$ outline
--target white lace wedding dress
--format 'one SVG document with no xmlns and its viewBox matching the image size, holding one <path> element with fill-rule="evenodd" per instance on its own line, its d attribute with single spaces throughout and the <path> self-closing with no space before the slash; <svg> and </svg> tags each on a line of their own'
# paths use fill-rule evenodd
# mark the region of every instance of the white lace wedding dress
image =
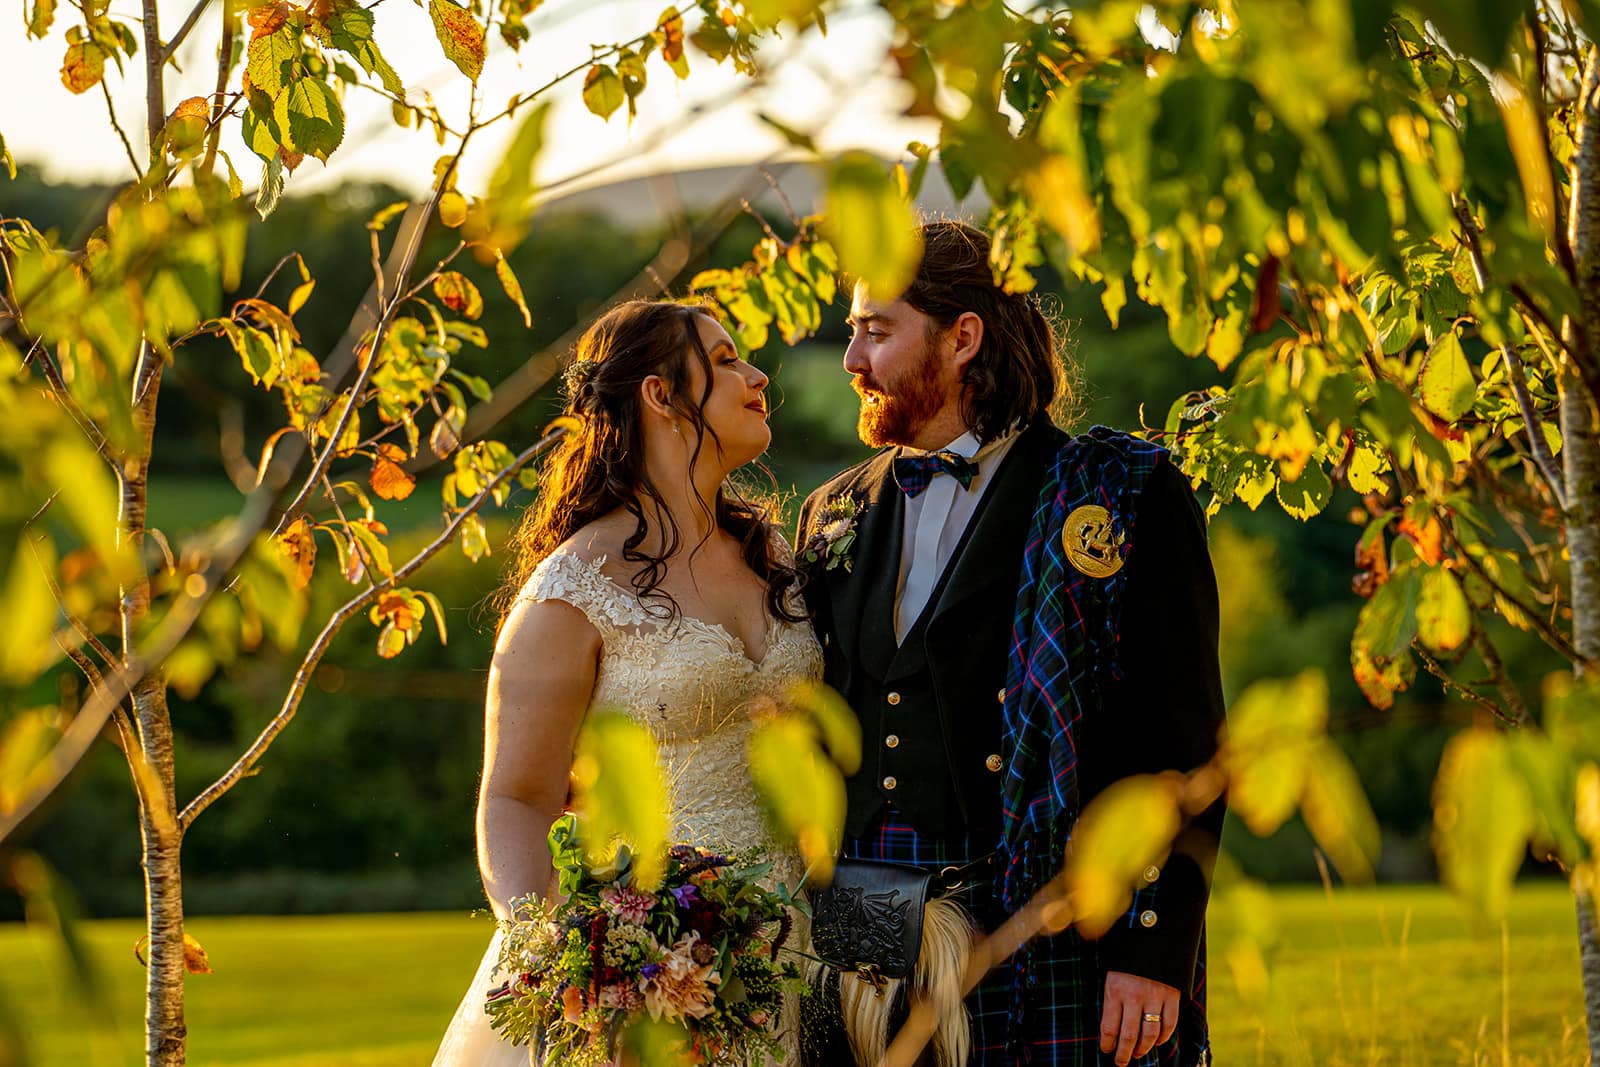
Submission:
<svg viewBox="0 0 1600 1067">
<path fill-rule="evenodd" d="M 756 714 L 793 683 L 821 678 L 822 653 L 809 624 L 769 619 L 764 659 L 752 662 L 740 640 L 721 626 L 684 616 L 668 624 L 646 611 L 631 589 L 614 582 L 601 569 L 604 559 L 593 562 L 559 551 L 540 563 L 520 596 L 535 601 L 560 600 L 579 608 L 602 636 L 603 650 L 591 705 L 624 708 L 649 727 L 658 744 L 671 795 L 675 840 L 729 852 L 771 843 L 749 776 L 746 745 Z M 499 981 L 492 973 L 499 948 L 496 935 L 453 1018 L 433 1067 L 519 1067 L 529 1062 L 529 1051 L 498 1040 L 484 1010 L 485 992 Z M 772 881 L 796 887 L 803 873 L 798 855 L 774 848 Z M 786 1067 L 795 1067 L 799 1060 L 795 1005 L 787 1002 L 781 1026 Z M 807 932 L 798 921 L 793 943 L 804 944 Z"/>
</svg>

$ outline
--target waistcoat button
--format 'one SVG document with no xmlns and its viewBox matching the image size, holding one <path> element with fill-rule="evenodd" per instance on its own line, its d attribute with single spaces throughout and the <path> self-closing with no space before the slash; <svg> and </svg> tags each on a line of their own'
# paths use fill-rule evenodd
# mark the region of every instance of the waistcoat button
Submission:
<svg viewBox="0 0 1600 1067">
<path fill-rule="evenodd" d="M 886 736 L 884 743 L 885 746 L 892 749 L 897 747 L 900 742 L 900 740 L 896 734 L 890 734 Z"/>
<path fill-rule="evenodd" d="M 986 758 L 985 765 L 990 772 L 999 772 L 1002 768 L 1002 757 L 998 754 L 991 754 Z"/>
<path fill-rule="evenodd" d="M 893 790 L 897 785 L 897 780 L 893 775 L 884 777 L 882 784 L 886 790 Z M 1152 915 L 1153 920 L 1153 913 L 1145 913 Z M 1151 925 L 1147 923 L 1146 925 Z"/>
<path fill-rule="evenodd" d="M 1146 928 L 1152 928 L 1157 922 L 1157 916 L 1154 910 L 1145 910 L 1140 914 L 1139 918 L 1140 924 Z"/>
<path fill-rule="evenodd" d="M 892 691 L 887 694 L 886 699 L 887 703 L 892 706 L 897 705 L 901 702 L 901 695 L 897 692 Z"/>
</svg>

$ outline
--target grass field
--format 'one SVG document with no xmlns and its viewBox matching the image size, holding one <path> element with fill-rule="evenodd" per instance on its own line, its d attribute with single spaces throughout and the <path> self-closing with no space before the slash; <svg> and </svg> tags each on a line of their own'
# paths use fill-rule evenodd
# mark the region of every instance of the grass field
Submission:
<svg viewBox="0 0 1600 1067">
<path fill-rule="evenodd" d="M 1226 963 L 1217 958 L 1210 987 L 1218 1067 L 1416 1067 L 1460 1064 L 1487 1067 L 1548 1067 L 1586 1063 L 1573 910 L 1564 886 L 1539 884 L 1518 890 L 1503 941 L 1499 929 L 1473 933 L 1459 907 L 1436 888 L 1393 888 L 1325 893 L 1318 889 L 1278 889 L 1265 910 L 1244 899 L 1218 898 L 1211 924 L 1212 943 L 1220 957 L 1242 924 L 1277 930 L 1276 944 L 1266 948 L 1270 977 L 1264 999 L 1248 1003 Z M 189 979 L 190 1064 L 201 1065 L 397 1067 L 426 1064 L 487 939 L 488 921 L 452 914 L 197 919 L 190 930 L 208 949 L 216 974 Z M 132 955 L 138 923 L 100 921 L 84 929 L 108 991 L 115 1022 L 96 1024 L 67 985 L 57 945 L 21 927 L 0 927 L 0 1000 L 21 1023 L 34 1065 L 135 1064 L 142 974 Z"/>
</svg>

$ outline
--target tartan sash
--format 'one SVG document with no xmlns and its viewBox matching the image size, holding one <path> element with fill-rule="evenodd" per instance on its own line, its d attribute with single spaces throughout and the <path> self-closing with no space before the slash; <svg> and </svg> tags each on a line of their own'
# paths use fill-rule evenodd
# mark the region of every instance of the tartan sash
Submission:
<svg viewBox="0 0 1600 1067">
<path fill-rule="evenodd" d="M 1150 475 L 1168 453 L 1161 446 L 1098 425 L 1064 444 L 1044 477 L 1024 554 L 1003 705 L 1002 835 L 996 863 L 996 892 L 1007 914 L 1017 912 L 1061 868 L 1071 830 L 1080 808 L 1076 729 L 1083 716 L 1097 714 L 1106 688 L 1121 677 L 1117 654 L 1122 593 L 1126 585 L 1127 566 L 1107 578 L 1092 578 L 1067 563 L 1061 534 L 1068 515 L 1083 505 L 1099 505 L 1111 514 L 1113 533 L 1126 536 L 1121 548 L 1124 564 L 1134 548 L 1131 534 L 1140 496 Z M 1035 948 L 1026 945 L 1011 961 L 1011 993 L 1007 1024 L 1007 1055 L 1024 1056 L 1026 1008 L 1039 971 L 1032 965 Z"/>
</svg>

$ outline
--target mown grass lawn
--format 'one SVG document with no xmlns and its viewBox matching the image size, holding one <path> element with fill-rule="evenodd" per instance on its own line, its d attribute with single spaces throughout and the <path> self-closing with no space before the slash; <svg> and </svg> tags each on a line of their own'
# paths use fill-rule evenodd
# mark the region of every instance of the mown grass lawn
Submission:
<svg viewBox="0 0 1600 1067">
<path fill-rule="evenodd" d="M 1473 932 L 1459 906 L 1435 888 L 1390 888 L 1335 892 L 1298 888 L 1273 891 L 1269 912 L 1278 942 L 1266 948 L 1270 979 L 1264 1002 L 1248 1003 L 1225 960 L 1216 958 L 1210 982 L 1218 1067 L 1422 1067 L 1426 1065 L 1541 1067 L 1587 1063 L 1572 907 L 1564 886 L 1542 884 L 1521 887 L 1514 900 L 1504 945 L 1499 930 Z M 487 920 L 455 915 L 419 915 L 195 919 L 190 930 L 208 949 L 216 974 L 189 979 L 190 1064 L 249 1064 L 255 1067 L 395 1067 L 426 1064 L 489 935 Z M 98 921 L 83 928 L 109 994 L 114 1022 L 97 1027 L 82 1006 L 82 993 L 68 986 L 56 943 L 22 927 L 0 927 L 0 1000 L 21 1025 L 35 1066 L 137 1063 L 142 974 L 132 954 L 138 923 Z M 1211 924 L 1216 956 L 1243 924 L 1260 926 L 1261 909 L 1248 905 L 1247 915 L 1220 896 Z"/>
</svg>

